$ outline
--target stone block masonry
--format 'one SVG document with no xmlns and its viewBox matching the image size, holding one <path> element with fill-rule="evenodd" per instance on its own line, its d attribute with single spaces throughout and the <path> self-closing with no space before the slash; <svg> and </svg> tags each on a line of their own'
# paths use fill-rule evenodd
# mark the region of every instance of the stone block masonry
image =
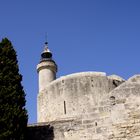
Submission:
<svg viewBox="0 0 140 140">
<path fill-rule="evenodd" d="M 93 73 L 79 73 L 57 79 L 50 84 L 43 93 L 39 93 L 38 102 L 42 111 L 40 117 L 40 122 L 36 124 L 28 126 L 28 138 L 34 140 L 97 140 L 140 140 L 140 84 L 139 75 L 134 76 L 126 81 L 116 76 L 107 76 L 102 73 L 97 74 Z"/>
<path fill-rule="evenodd" d="M 70 75 L 64 76 L 55 80 L 48 85 L 44 91 L 39 92 L 38 97 L 38 122 L 47 122 L 61 119 L 66 118 L 78 116 L 84 116 L 89 113 L 94 114 L 99 112 L 98 107 L 100 110 L 104 110 L 108 108 L 101 105 L 104 103 L 106 97 L 110 91 L 123 82 L 119 80 L 112 80 L 112 78 L 108 78 L 105 73 L 98 72 L 81 72 L 83 73 L 78 73 Z"/>
</svg>

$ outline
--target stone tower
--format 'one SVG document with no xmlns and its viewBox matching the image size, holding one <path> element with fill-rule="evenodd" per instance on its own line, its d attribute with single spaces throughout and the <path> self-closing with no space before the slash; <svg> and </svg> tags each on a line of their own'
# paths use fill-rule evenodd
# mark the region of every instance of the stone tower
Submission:
<svg viewBox="0 0 140 140">
<path fill-rule="evenodd" d="M 42 52 L 41 57 L 40 63 L 37 66 L 37 70 L 39 77 L 39 90 L 38 99 L 37 103 L 38 101 L 37 108 L 37 121 L 40 122 L 40 118 L 39 120 L 41 114 L 41 110 L 43 109 L 42 107 L 44 106 L 40 105 L 41 103 L 39 100 L 40 93 L 41 94 L 45 94 L 44 90 L 46 89 L 47 85 L 49 85 L 52 81 L 56 79 L 57 66 L 55 62 L 52 58 L 52 54 L 48 48 L 48 42 L 46 42 L 45 45 L 44 51 Z"/>
<path fill-rule="evenodd" d="M 52 54 L 48 48 L 48 42 L 46 42 L 45 45 L 44 51 L 42 52 L 41 57 L 40 63 L 37 66 L 37 71 L 39 75 L 39 92 L 43 91 L 50 82 L 56 79 L 57 66 L 55 62 L 52 58 Z"/>
</svg>

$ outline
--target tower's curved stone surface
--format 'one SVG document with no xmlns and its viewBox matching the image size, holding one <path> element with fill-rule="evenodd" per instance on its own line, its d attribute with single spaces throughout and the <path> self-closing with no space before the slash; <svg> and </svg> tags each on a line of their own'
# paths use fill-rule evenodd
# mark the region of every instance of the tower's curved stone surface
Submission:
<svg viewBox="0 0 140 140">
<path fill-rule="evenodd" d="M 110 99 L 112 103 L 111 110 L 110 119 L 113 126 L 112 131 L 114 140 L 116 138 L 124 139 L 123 138 L 124 136 L 126 140 L 132 139 L 136 139 L 139 140 L 140 128 L 140 76 L 138 75 L 136 75 L 132 77 L 128 79 L 129 80 L 125 82 L 118 87 L 111 91 L 109 95 L 110 95 Z"/>
<path fill-rule="evenodd" d="M 114 88 L 115 88 L 113 81 L 109 79 L 108 78 L 105 73 L 99 72 L 81 72 L 83 73 L 78 73 L 65 76 L 61 77 L 54 81 L 49 84 L 44 91 L 40 92 L 38 96 L 38 122 L 46 122 L 68 118 L 75 117 L 75 118 L 84 116 L 88 114 L 93 114 L 91 113 L 95 111 L 95 108 L 101 106 L 109 92 Z"/>
<path fill-rule="evenodd" d="M 140 83 L 140 74 L 136 74 L 138 75 L 135 75 L 129 78 L 128 81 L 132 82 L 136 82 Z"/>
</svg>

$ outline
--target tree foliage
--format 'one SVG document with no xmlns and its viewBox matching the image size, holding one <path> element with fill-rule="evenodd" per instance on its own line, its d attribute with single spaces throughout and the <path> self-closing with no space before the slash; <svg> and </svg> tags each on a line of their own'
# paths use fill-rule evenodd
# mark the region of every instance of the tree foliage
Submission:
<svg viewBox="0 0 140 140">
<path fill-rule="evenodd" d="M 18 63 L 16 53 L 13 47 L 11 42 L 6 38 L 4 38 L 0 43 L 0 140 L 21 140 L 25 139 L 25 135 L 27 124 L 27 112 L 25 108 L 25 94 L 22 85 L 21 86 L 22 77 L 19 73 Z"/>
</svg>

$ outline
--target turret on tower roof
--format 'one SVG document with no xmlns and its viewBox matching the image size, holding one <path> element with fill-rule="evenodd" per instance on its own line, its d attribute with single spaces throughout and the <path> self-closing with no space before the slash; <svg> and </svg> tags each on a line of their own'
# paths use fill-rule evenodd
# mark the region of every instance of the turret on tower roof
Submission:
<svg viewBox="0 0 140 140">
<path fill-rule="evenodd" d="M 55 62 L 52 58 L 52 54 L 48 47 L 48 42 L 45 42 L 45 46 L 43 52 L 41 54 L 41 59 L 38 65 L 37 66 L 37 71 L 39 75 L 39 92 L 40 92 L 45 89 L 47 85 L 51 83 L 52 81 L 56 79 L 57 65 Z"/>
<path fill-rule="evenodd" d="M 52 54 L 48 47 L 48 42 L 45 42 L 45 46 L 44 50 L 41 55 L 42 59 L 42 60 L 46 60 L 50 59 L 51 61 L 52 57 Z"/>
</svg>

